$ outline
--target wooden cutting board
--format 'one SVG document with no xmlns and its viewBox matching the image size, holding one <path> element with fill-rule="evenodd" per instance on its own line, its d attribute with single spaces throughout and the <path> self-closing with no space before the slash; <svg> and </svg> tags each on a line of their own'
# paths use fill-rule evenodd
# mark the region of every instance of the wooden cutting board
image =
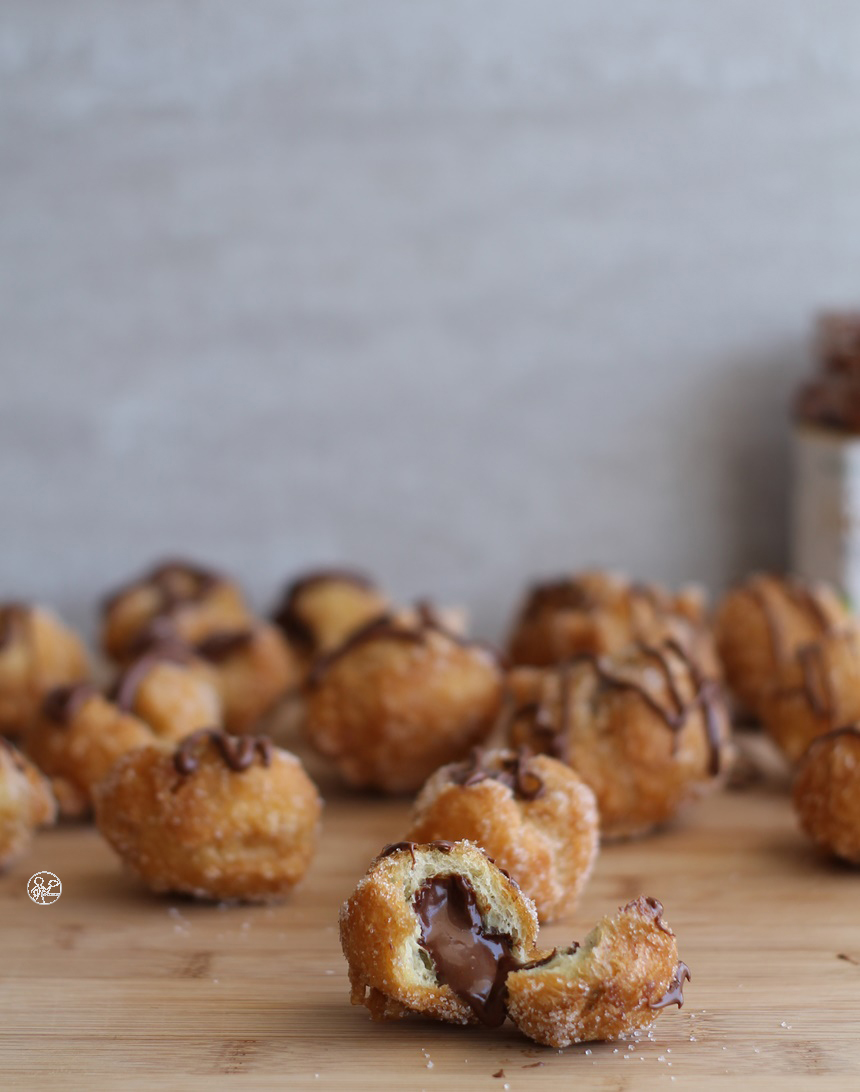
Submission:
<svg viewBox="0 0 860 1092">
<path fill-rule="evenodd" d="M 510 1025 L 491 1032 L 410 1021 L 386 1025 L 371 1024 L 365 1009 L 351 1007 L 337 929 L 338 908 L 379 848 L 403 834 L 407 804 L 329 792 L 319 853 L 303 885 L 283 906 L 222 907 L 151 896 L 128 877 L 92 827 L 65 827 L 40 835 L 28 857 L 0 879 L 0 1089 L 127 1088 L 476 1089 L 540 1092 L 551 1089 L 860 1088 L 860 872 L 818 858 L 798 832 L 784 788 L 761 786 L 708 799 L 674 828 L 644 841 L 605 847 L 585 897 L 571 920 L 544 929 L 547 944 L 579 940 L 598 917 L 643 892 L 661 899 L 693 975 L 682 1012 L 671 1007 L 656 1024 L 652 1042 L 580 1045 L 559 1053 L 525 1041 Z M 31 873 L 49 869 L 63 880 L 62 897 L 51 906 L 35 906 L 25 891 Z"/>
</svg>

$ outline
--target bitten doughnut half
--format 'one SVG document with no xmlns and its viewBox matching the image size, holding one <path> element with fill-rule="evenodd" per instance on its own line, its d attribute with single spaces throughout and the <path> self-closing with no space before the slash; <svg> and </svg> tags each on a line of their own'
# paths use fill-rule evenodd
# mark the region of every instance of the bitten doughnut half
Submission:
<svg viewBox="0 0 860 1092">
<path fill-rule="evenodd" d="M 443 767 L 430 777 L 415 802 L 407 838 L 414 842 L 473 840 L 518 882 L 525 893 L 534 899 L 541 921 L 548 921 L 573 910 L 592 870 L 599 844 L 599 822 L 594 794 L 571 768 L 547 755 L 529 756 L 525 751 L 477 749 L 468 760 Z"/>
<path fill-rule="evenodd" d="M 306 573 L 289 585 L 273 615 L 273 621 L 282 630 L 306 672 L 319 656 L 330 653 L 355 632 L 372 620 L 388 612 L 390 607 L 389 599 L 375 584 L 371 578 L 362 573 L 347 569 L 324 569 Z"/>
<path fill-rule="evenodd" d="M 558 950 L 507 976 L 508 1013 L 522 1033 L 542 1044 L 559 1049 L 583 1041 L 622 1039 L 649 1028 L 661 1011 L 670 1004 L 683 1005 L 683 982 L 690 978 L 688 967 L 679 960 L 675 936 L 662 919 L 663 906 L 656 900 L 642 897 L 622 908 L 614 918 L 606 917 L 596 925 L 581 946 L 575 944 L 565 950 Z"/>
<path fill-rule="evenodd" d="M 368 624 L 328 657 L 319 662 L 308 685 L 304 727 L 311 745 L 334 762 L 343 779 L 352 786 L 393 793 L 415 791 L 438 766 L 463 757 L 489 734 L 501 706 L 504 678 L 497 656 L 484 646 L 466 641 L 443 628 L 426 606 L 416 615 L 386 616 Z"/>
<path fill-rule="evenodd" d="M 146 723 L 157 737 L 168 742 L 178 742 L 193 732 L 222 721 L 222 705 L 217 686 L 217 677 L 212 669 L 183 645 L 171 641 L 154 646 L 133 662 L 120 674 L 109 695 L 120 712 L 133 715 Z"/>
<path fill-rule="evenodd" d="M 853 627 L 828 634 L 803 647 L 776 668 L 772 689 L 761 699 L 759 708 L 764 728 L 793 763 L 799 760 L 813 740 L 840 726 L 860 721 L 860 631 Z"/>
<path fill-rule="evenodd" d="M 841 728 L 820 737 L 813 742 L 798 765 L 793 790 L 794 806 L 803 829 L 816 844 L 827 852 L 855 864 L 860 864 L 860 727 L 855 725 Z"/>
<path fill-rule="evenodd" d="M 740 706 L 756 716 L 761 716 L 762 702 L 772 688 L 778 669 L 804 646 L 851 624 L 850 614 L 834 590 L 826 584 L 804 582 L 797 578 L 756 574 L 727 593 L 718 607 L 714 621 L 714 634 L 727 685 Z"/>
<path fill-rule="evenodd" d="M 166 639 L 179 640 L 192 646 L 215 633 L 244 628 L 252 622 L 252 615 L 237 584 L 216 573 L 186 561 L 168 561 L 107 597 L 103 609 L 102 643 L 105 653 L 112 659 L 123 662 L 143 652 L 153 644 Z"/>
<path fill-rule="evenodd" d="M 505 1018 L 505 983 L 510 969 L 531 959 L 539 930 L 534 908 L 515 883 L 479 849 L 466 842 L 422 844 L 402 843 L 385 848 L 342 908 L 340 916 L 341 943 L 349 966 L 352 1004 L 366 1006 L 375 1019 L 402 1017 L 414 1013 L 457 1024 L 501 1025 Z"/>
<path fill-rule="evenodd" d="M 45 699 L 40 717 L 31 726 L 24 739 L 24 751 L 50 780 L 62 814 L 69 817 L 84 816 L 90 811 L 92 791 L 96 783 L 104 777 L 118 758 L 130 750 L 153 743 L 156 738 L 147 724 L 132 714 L 124 713 L 92 685 L 86 683 L 54 690 Z"/>
<path fill-rule="evenodd" d="M 57 807 L 47 779 L 8 741 L 0 737 L 0 872 L 25 853 L 38 827 L 52 824 L 55 820 Z"/>
<path fill-rule="evenodd" d="M 639 836 L 675 817 L 684 806 L 719 784 L 732 756 L 729 723 L 716 682 L 705 677 L 687 651 L 673 640 L 654 646 L 636 643 L 614 657 L 586 657 L 552 670 L 514 669 L 508 681 L 515 705 L 508 732 L 511 744 L 550 754 L 571 765 L 596 794 L 603 838 Z"/>
<path fill-rule="evenodd" d="M 203 899 L 263 902 L 281 899 L 302 879 L 313 857 L 322 801 L 296 756 L 274 746 L 265 737 L 233 737 L 214 730 L 199 732 L 183 741 L 172 754 L 152 745 L 122 757 L 95 790 L 96 821 L 99 829 L 124 862 L 152 891 L 182 893 Z"/>
<path fill-rule="evenodd" d="M 264 622 L 256 622 L 242 629 L 215 633 L 197 644 L 195 651 L 211 666 L 223 705 L 223 722 L 228 731 L 235 734 L 244 734 L 253 730 L 299 682 L 299 669 L 295 657 L 283 636 L 275 626 Z"/>
<path fill-rule="evenodd" d="M 43 607 L 23 604 L 0 605 L 0 733 L 15 737 L 21 735 L 37 715 L 47 692 L 56 687 L 86 680 L 90 674 L 86 653 L 82 641 L 50 611 Z"/>
<path fill-rule="evenodd" d="M 630 581 L 619 573 L 588 571 L 583 573 L 533 585 L 522 604 L 508 640 L 508 653 L 512 662 L 519 665 L 551 666 L 581 655 L 601 655 L 619 652 L 634 641 L 657 642 L 672 638 L 684 645 L 710 676 L 718 673 L 716 655 L 706 626 L 705 603 L 701 589 L 691 586 L 674 595 L 662 586 Z"/>
</svg>

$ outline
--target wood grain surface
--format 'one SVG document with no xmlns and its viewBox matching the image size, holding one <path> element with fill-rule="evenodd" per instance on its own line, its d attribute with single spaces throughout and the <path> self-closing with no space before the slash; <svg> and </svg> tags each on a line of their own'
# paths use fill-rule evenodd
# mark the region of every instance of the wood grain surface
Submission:
<svg viewBox="0 0 860 1092">
<path fill-rule="evenodd" d="M 860 1088 L 860 874 L 817 857 L 797 831 L 785 790 L 762 784 L 709 799 L 674 828 L 645 841 L 605 847 L 585 897 L 571 920 L 546 928 L 543 937 L 552 944 L 581 938 L 596 918 L 642 892 L 661 898 L 693 975 L 682 1012 L 670 1008 L 655 1025 L 652 1042 L 580 1045 L 559 1053 L 527 1042 L 509 1025 L 491 1032 L 411 1021 L 374 1025 L 363 1009 L 351 1007 L 337 929 L 338 908 L 381 845 L 402 835 L 408 804 L 326 792 L 328 799 L 319 853 L 305 882 L 284 905 L 269 907 L 216 906 L 152 896 L 127 877 L 94 828 L 69 826 L 40 835 L 30 855 L 0 879 L 0 1088 L 324 1088 L 540 1090 L 553 1089 Z M 29 875 L 44 868 L 61 876 L 63 896 L 51 906 L 36 906 L 26 895 Z"/>
</svg>

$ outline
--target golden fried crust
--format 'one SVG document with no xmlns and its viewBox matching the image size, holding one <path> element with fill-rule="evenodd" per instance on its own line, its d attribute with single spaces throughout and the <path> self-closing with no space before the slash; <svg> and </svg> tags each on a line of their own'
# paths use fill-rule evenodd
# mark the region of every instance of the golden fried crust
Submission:
<svg viewBox="0 0 860 1092">
<path fill-rule="evenodd" d="M 18 604 L 0 605 L 0 734 L 20 736 L 37 715 L 45 694 L 55 687 L 87 679 L 90 673 L 86 652 L 82 641 L 50 611 L 43 607 Z"/>
<path fill-rule="evenodd" d="M 84 815 L 90 810 L 92 789 L 108 772 L 119 757 L 129 751 L 154 742 L 154 735 L 148 726 L 134 715 L 123 713 L 111 702 L 94 690 L 82 702 L 67 704 L 66 715 L 54 716 L 45 710 L 31 726 L 24 739 L 24 750 L 44 774 L 50 778 L 63 815 L 69 816 Z M 46 701 L 46 710 L 50 707 L 53 694 Z"/>
<path fill-rule="evenodd" d="M 288 587 L 273 619 L 283 631 L 306 670 L 318 656 L 331 652 L 365 624 L 388 611 L 390 604 L 387 596 L 364 574 L 346 570 L 320 570 L 303 575 Z"/>
<path fill-rule="evenodd" d="M 205 899 L 263 902 L 281 899 L 302 879 L 314 855 L 322 801 L 296 756 L 252 736 L 237 740 L 216 732 L 191 736 L 173 754 L 151 746 L 122 757 L 94 793 L 97 827 L 130 869 L 153 891 L 182 893 Z M 251 761 L 245 768 L 234 769 L 224 755 L 243 755 Z"/>
<path fill-rule="evenodd" d="M 491 730 L 501 704 L 504 677 L 496 657 L 482 646 L 469 644 L 433 626 L 384 620 L 359 632 L 329 658 L 308 689 L 304 730 L 316 750 L 333 760 L 344 780 L 354 786 L 394 793 L 415 791 L 438 766 L 462 757 Z"/>
<path fill-rule="evenodd" d="M 48 781 L 26 757 L 6 740 L 0 738 L 0 872 L 25 852 L 37 827 L 52 824 L 56 819 L 57 806 Z"/>
<path fill-rule="evenodd" d="M 777 666 L 772 689 L 762 697 L 759 708 L 764 727 L 792 762 L 799 760 L 814 739 L 840 726 L 860 721 L 860 632 L 853 626 L 849 629 L 828 634 L 801 648 L 786 661 Z"/>
<path fill-rule="evenodd" d="M 509 1015 L 524 1034 L 547 1046 L 562 1048 L 576 1042 L 619 1039 L 648 1028 L 666 1005 L 682 999 L 681 990 L 688 971 L 679 961 L 675 937 L 661 919 L 662 908 L 656 900 L 640 898 L 598 923 L 580 947 L 571 952 L 558 952 L 543 965 L 511 972 L 507 979 Z"/>
<path fill-rule="evenodd" d="M 234 634 L 216 634 L 198 648 L 211 664 L 223 705 L 224 724 L 228 731 L 237 734 L 244 734 L 253 730 L 259 723 L 299 681 L 299 666 L 294 654 L 278 629 L 269 623 L 259 622 Z"/>
<path fill-rule="evenodd" d="M 472 884 L 483 924 L 491 932 L 503 933 L 511 938 L 514 957 L 522 963 L 533 957 L 538 928 L 534 906 L 481 850 L 466 842 L 457 842 L 446 852 L 432 844 L 407 846 L 376 859 L 340 912 L 341 944 L 349 966 L 352 1004 L 366 1006 L 376 1020 L 418 1013 L 458 1025 L 479 1022 L 473 1011 L 448 985 L 440 981 L 430 957 L 421 945 L 421 925 L 413 905 L 414 896 L 424 882 L 437 876 L 462 875 Z"/>
<path fill-rule="evenodd" d="M 823 849 L 847 861 L 860 864 L 860 728 L 855 726 L 836 730 L 814 741 L 798 765 L 793 791 L 794 806 L 802 827 L 812 840 Z"/>
<path fill-rule="evenodd" d="M 511 744 L 551 754 L 572 766 L 596 795 L 604 839 L 641 835 L 675 817 L 683 807 L 720 783 L 732 757 L 729 722 L 715 682 L 705 679 L 682 648 L 671 642 L 660 646 L 631 646 L 617 657 L 581 660 L 550 671 L 527 668 L 513 671 L 509 683 L 516 708 L 508 730 Z"/>
<path fill-rule="evenodd" d="M 252 615 L 239 588 L 232 582 L 219 575 L 185 562 L 167 562 L 107 598 L 103 613 L 102 647 L 109 657 L 121 663 L 133 658 L 157 640 L 178 639 L 192 647 L 215 633 L 240 629 L 252 623 Z"/>
<path fill-rule="evenodd" d="M 520 757 L 511 750 L 481 751 L 471 760 L 441 768 L 428 780 L 415 802 L 407 838 L 414 842 L 471 840 L 481 846 L 500 866 L 506 869 L 535 902 L 541 921 L 548 921 L 572 911 L 590 875 L 597 855 L 599 836 L 598 815 L 594 794 L 572 769 L 549 756 Z"/>
<path fill-rule="evenodd" d="M 715 614 L 714 635 L 727 684 L 740 706 L 756 716 L 761 715 L 762 702 L 772 687 L 776 671 L 803 646 L 849 624 L 850 614 L 832 587 L 819 583 L 805 583 L 795 578 L 781 578 L 764 574 L 757 574 L 727 593 Z"/>
<path fill-rule="evenodd" d="M 676 595 L 659 586 L 632 582 L 619 574 L 593 571 L 533 586 L 523 602 L 509 637 L 508 652 L 512 662 L 519 665 L 550 666 L 580 655 L 600 655 L 618 652 L 634 641 L 657 641 L 673 638 L 684 643 L 710 675 L 718 671 L 716 656 L 706 626 L 704 598 L 700 589 L 688 587 Z"/>
<path fill-rule="evenodd" d="M 123 677 L 131 679 L 127 703 L 122 708 L 146 723 L 157 737 L 169 743 L 175 743 L 203 727 L 222 722 L 222 706 L 216 674 L 203 660 L 190 658 L 184 662 L 175 662 L 168 659 L 150 659 L 146 653 L 141 661 L 132 664 Z M 115 696 L 117 700 L 123 697 L 121 676 Z M 138 682 L 132 674 L 140 663 L 141 670 Z"/>
</svg>

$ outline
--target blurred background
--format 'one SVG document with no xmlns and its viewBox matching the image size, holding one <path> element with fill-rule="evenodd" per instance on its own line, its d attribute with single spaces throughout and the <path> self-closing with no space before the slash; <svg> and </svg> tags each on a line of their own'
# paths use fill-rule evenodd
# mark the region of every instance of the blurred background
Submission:
<svg viewBox="0 0 860 1092">
<path fill-rule="evenodd" d="M 164 554 L 186 554 L 236 573 L 264 606 L 296 569 L 335 560 L 369 568 L 400 597 L 426 593 L 470 606 L 480 632 L 496 634 L 528 578 L 598 563 L 673 583 L 699 578 L 715 590 L 750 567 L 785 563 L 790 470 L 787 398 L 807 364 L 810 317 L 821 305 L 857 305 L 860 283 L 860 7 L 848 0 L 680 0 L 403 2 L 399 0 L 149 0 L 144 5 L 93 0 L 5 0 L 0 17 L 0 508 L 4 524 L 1 596 L 44 599 L 86 626 L 98 594 Z"/>
</svg>

